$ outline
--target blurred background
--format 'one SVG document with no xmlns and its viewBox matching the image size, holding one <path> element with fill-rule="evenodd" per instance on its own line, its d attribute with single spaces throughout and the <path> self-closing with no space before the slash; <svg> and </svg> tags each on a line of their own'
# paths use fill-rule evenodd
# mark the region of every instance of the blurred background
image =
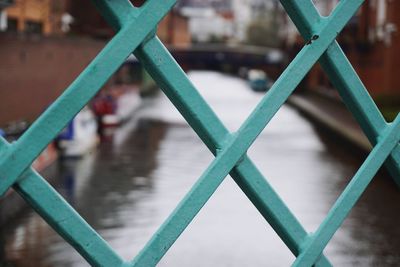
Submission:
<svg viewBox="0 0 400 267">
<path fill-rule="evenodd" d="M 132 259 L 188 191 L 212 160 L 213 156 L 147 73 L 137 58 L 131 55 L 93 99 L 42 153 L 33 165 L 100 234 L 123 258 Z M 230 131 L 236 131 L 306 42 L 302 38 L 279 2 L 274 0 L 179 0 L 175 7 L 159 24 L 157 34 L 203 97 Z M 370 151 L 371 145 L 318 63 L 300 84 L 295 93 L 281 109 L 247 153 L 309 233 L 314 232 Z M 85 68 L 115 34 L 90 1 L 54 0 L 0 0 L 0 134 L 10 142 L 16 141 Z M 296 259 L 229 176 L 159 264 L 163 266 L 288 266 Z M 338 37 L 338 42 L 387 121 L 391 122 L 400 111 L 400 55 L 397 51 L 400 46 L 400 2 L 391 0 L 367 0 Z M 386 171 L 382 169 L 324 252 L 335 266 L 400 266 L 400 261 L 400 196 L 398 188 Z M 0 201 L 0 266 L 88 266 L 84 259 L 41 219 L 14 191 L 10 190 Z M 340 0 L 313 0 L 321 16 L 328 16 Z M 138 8 L 146 1 L 131 1 Z"/>
</svg>

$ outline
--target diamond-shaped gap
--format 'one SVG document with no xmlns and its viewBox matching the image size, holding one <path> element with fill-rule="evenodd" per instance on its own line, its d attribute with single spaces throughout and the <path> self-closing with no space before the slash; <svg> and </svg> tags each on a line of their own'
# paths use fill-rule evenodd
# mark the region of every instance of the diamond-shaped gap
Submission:
<svg viewBox="0 0 400 267">
<path fill-rule="evenodd" d="M 366 11 L 367 5 L 362 5 L 363 14 L 360 12 L 356 15 L 353 18 L 340 34 L 338 37 L 338 41 L 343 51 L 364 84 L 367 90 L 373 98 L 376 104 L 381 111 L 386 120 L 392 122 L 400 110 L 400 99 L 394 91 L 390 91 L 389 80 L 388 69 L 393 72 L 388 66 L 382 58 L 393 57 L 389 48 L 382 43 L 373 41 L 373 38 L 367 34 L 368 27 L 362 24 L 362 20 L 366 17 Z"/>
<path fill-rule="evenodd" d="M 131 184 L 147 184 L 147 188 L 143 187 L 138 190 L 129 192 L 124 200 L 117 204 L 114 215 L 109 217 L 108 221 L 115 221 L 115 218 L 119 218 L 120 223 L 118 232 L 112 229 L 106 229 L 100 230 L 100 233 L 110 240 L 111 245 L 126 258 L 133 258 L 140 250 L 169 215 L 179 202 L 190 189 L 213 158 L 208 150 L 189 127 L 175 124 L 167 124 L 161 123 L 165 129 L 165 135 L 160 142 L 158 149 L 154 155 L 155 166 L 149 174 L 138 177 L 130 177 Z M 146 119 L 143 123 L 151 123 L 152 119 Z M 129 146 L 127 146 L 126 153 L 130 151 Z M 126 188 L 131 187 L 127 184 Z"/>
<path fill-rule="evenodd" d="M 112 29 L 107 26 L 91 3 L 85 3 L 85 7 L 72 5 L 70 11 L 78 21 L 71 30 L 75 33 L 82 34 L 82 37 L 48 38 L 28 35 L 23 39 L 10 35 L 2 41 L 5 47 L 2 51 L 4 60 L 0 67 L 5 71 L 1 71 L 2 89 L 0 93 L 1 100 L 0 111 L 0 127 L 11 132 L 19 132 L 22 124 L 12 124 L 9 128 L 8 123 L 22 120 L 33 123 L 71 83 L 95 57 L 113 35 Z M 98 27 L 88 28 L 84 26 L 86 21 L 95 22 Z M 97 37 L 97 39 L 91 39 L 84 37 L 85 33 Z M 10 141 L 18 138 L 18 134 L 10 136 Z M 105 86 L 110 88 L 111 81 Z M 85 10 L 84 15 L 81 10 Z"/>
<path fill-rule="evenodd" d="M 15 94 L 7 93 L 7 96 L 17 96 L 19 104 L 26 99 L 30 101 L 29 105 L 24 105 L 24 110 L 18 105 L 18 111 L 25 111 L 28 116 L 23 118 L 33 121 L 37 115 L 43 111 L 67 86 L 83 69 L 84 66 L 90 62 L 101 48 L 106 44 L 105 39 L 89 40 L 85 38 L 63 39 L 64 40 L 42 38 L 34 43 L 19 43 L 20 52 L 19 54 L 14 51 L 9 52 L 11 65 L 10 70 L 14 69 L 13 62 L 25 66 L 18 68 L 21 79 L 15 79 L 16 86 L 12 86 L 12 79 L 7 85 L 12 89 L 11 92 L 15 91 Z M 60 183 L 66 183 L 64 187 L 74 187 L 78 183 L 82 182 L 79 176 L 76 181 L 73 177 L 65 177 Z M 23 89 L 29 88 L 21 98 L 21 90 L 18 90 L 26 76 L 31 77 L 30 86 L 24 87 Z M 19 113 L 7 112 L 14 110 L 5 104 L 0 106 L 8 111 L 2 113 L 3 114 L 19 117 Z M 63 189 L 65 197 L 74 204 L 70 196 L 72 188 Z M 41 65 L 41 70 L 36 72 L 32 72 L 32 69 L 37 69 L 38 61 Z M 86 159 L 77 165 L 85 165 L 83 168 L 86 172 L 89 167 L 82 163 L 88 160 Z M 54 177 L 45 175 L 53 181 Z M 88 10 L 94 10 L 91 4 Z M 1 99 L 7 102 L 7 97 Z M 10 199 L 3 199 L 4 203 Z M 82 176 L 91 176 L 87 173 Z M 66 171 L 66 176 L 71 174 Z M 26 75 L 28 71 L 31 75 Z M 32 73 L 36 76 L 32 78 Z M 7 116 L 4 120 L 9 120 Z M 19 56 L 20 61 L 16 60 Z M 26 95 L 32 93 L 32 96 Z M 10 106 L 13 107 L 13 101 Z M 1 90 L 4 92 L 8 90 Z M 70 175 L 75 176 L 75 174 Z"/>
<path fill-rule="evenodd" d="M 169 156 L 171 157 L 167 157 L 172 159 L 171 162 L 172 162 L 177 166 L 179 166 L 183 163 L 180 161 L 175 159 L 177 158 L 173 157 Z M 183 145 L 183 147 L 187 148 L 188 147 L 187 145 Z M 161 113 L 165 114 L 169 112 L 165 112 L 165 110 L 164 109 L 164 112 Z M 153 232 L 151 231 L 149 231 L 149 234 Z M 180 140 L 182 140 L 181 136 L 179 139 Z M 200 144 L 202 148 L 204 146 Z M 202 157 L 196 157 L 197 159 Z M 127 248 L 126 244 L 124 247 Z M 144 114 L 145 114 L 147 113 L 145 111 Z M 175 146 L 173 147 L 177 147 L 179 146 Z M 191 132 L 190 130 L 187 131 Z M 173 110 L 172 107 L 171 110 Z M 146 117 L 146 115 L 145 115 L 145 119 Z M 151 118 L 154 119 L 154 118 L 155 117 Z M 168 214 L 168 213 L 169 212 L 165 213 Z M 128 240 L 131 241 L 131 239 Z M 147 118 L 149 119 L 148 116 Z M 176 151 L 174 154 L 175 155 Z M 164 200 L 163 202 L 165 202 Z M 155 230 L 154 228 L 153 230 Z M 209 153 L 208 154 L 209 156 Z M 199 174 L 200 176 L 200 173 Z M 160 222 L 161 224 L 161 221 Z"/>
<path fill-rule="evenodd" d="M 146 73 L 147 77 L 147 82 L 145 82 L 142 88 L 142 92 L 147 93 L 152 96 L 144 99 L 144 104 L 140 110 L 138 111 L 139 113 L 138 117 L 144 120 L 156 121 L 163 122 L 169 124 L 179 125 L 184 126 L 189 126 L 187 122 L 181 114 L 175 107 L 168 98 L 159 88 L 159 87 L 154 80 L 152 80 L 151 76 Z"/>
<path fill-rule="evenodd" d="M 56 178 L 56 189 L 63 193 L 64 197 L 75 206 L 82 216 L 114 247 L 128 259 L 133 257 L 149 238 L 186 192 L 192 184 L 190 179 L 175 180 L 175 183 L 167 182 L 168 190 L 162 190 L 161 202 L 168 205 L 159 205 L 160 198 L 155 198 L 152 203 L 146 203 L 147 198 L 151 197 L 155 193 L 153 188 L 158 179 L 165 178 L 166 174 L 152 175 L 153 170 L 158 168 L 157 150 L 168 127 L 162 123 L 150 121 L 140 121 L 129 138 L 116 151 L 114 146 L 122 144 L 105 143 L 100 148 L 97 155 L 88 155 L 80 161 L 64 161 L 59 168 L 48 175 Z M 40 247 L 47 253 L 44 259 L 40 258 L 35 260 L 54 263 L 65 262 L 77 265 L 84 261 L 76 252 L 41 220 L 39 215 L 34 212 L 28 222 L 40 220 L 40 232 L 33 231 L 32 236 L 40 235 L 44 231 L 49 232 L 48 239 L 44 240 L 38 238 Z M 183 142 L 182 136 L 193 135 L 189 128 L 178 127 L 177 132 L 181 129 L 185 130 L 186 134 L 173 133 L 175 142 Z M 160 161 L 175 165 L 173 155 L 161 157 Z M 174 192 L 176 183 L 183 189 L 175 191 L 179 194 L 169 202 L 170 198 L 169 193 Z M 171 146 L 167 148 L 167 153 L 178 153 L 174 142 Z M 166 215 L 152 218 L 153 211 L 158 209 Z M 145 225 L 150 220 L 151 231 L 147 231 Z M 183 186 L 178 184 L 185 181 L 189 181 Z M 196 147 L 203 148 L 204 146 L 199 143 Z M 30 227 L 29 222 L 22 229 Z M 188 170 L 179 172 L 184 175 Z M 198 174 L 194 174 L 193 179 L 197 178 Z M 200 173 L 204 166 L 197 171 Z M 119 131 L 125 131 L 124 127 Z M 166 169 L 174 169 L 172 166 Z M 173 174 L 169 178 L 175 178 Z M 189 163 L 183 166 L 190 166 Z M 187 147 L 182 143 L 183 147 Z"/>
<path fill-rule="evenodd" d="M 16 140 L 22 135 L 29 125 L 35 121 L 64 91 L 106 44 L 107 39 L 89 39 L 82 37 L 60 39 L 54 38 L 39 38 L 28 35 L 26 39 L 21 39 L 11 35 L 3 41 L 5 42 L 3 51 L 5 60 L 0 67 L 5 69 L 2 73 L 2 83 L 0 113 L 0 128 L 5 130 L 7 142 L 12 142 Z M 49 166 L 55 160 L 57 152 L 53 143 L 34 161 L 33 167 L 39 171 Z M 109 89 L 113 83 L 113 78 L 103 87 Z M 13 194 L 11 189 L 8 194 Z M 40 70 L 37 69 L 40 64 Z"/>
<path fill-rule="evenodd" d="M 252 92 L 246 80 L 218 72 L 212 71 L 193 70 L 188 72 L 188 77 L 203 98 L 221 120 L 224 125 L 231 131 L 237 130 L 261 100 L 264 94 Z M 148 107 L 144 107 L 140 112 L 142 116 L 149 119 L 158 120 L 173 124 L 188 125 L 183 117 L 163 93 L 158 95 L 153 99 L 147 100 Z"/>
<path fill-rule="evenodd" d="M 97 154 L 86 157 L 81 161 L 69 162 L 63 162 L 59 169 L 47 175 L 57 178 L 56 187 L 65 197 L 69 202 L 73 203 L 77 210 L 110 244 L 119 253 L 127 259 L 131 259 L 144 245 L 159 226 L 176 206 L 200 175 L 211 159 L 211 155 L 202 143 L 189 127 L 171 126 L 152 120 L 142 119 L 129 138 L 116 150 L 114 143 L 106 143 L 101 146 Z M 45 264 L 46 263 L 68 262 L 75 265 L 83 264 L 84 260 L 42 220 L 38 214 L 32 213 L 29 218 L 27 223 L 20 227 L 21 231 L 26 231 L 33 222 L 40 221 L 40 232 L 32 231 L 31 235 L 36 237 L 44 232 L 49 233 L 45 241 L 38 237 L 39 245 L 46 253 L 46 257 L 34 260 Z M 20 260 L 19 256 L 24 257 L 30 255 L 20 254 L 16 258 Z M 9 238 L 11 243 L 18 237 Z"/>
<path fill-rule="evenodd" d="M 10 118 L 23 118 L 29 121 L 34 121 L 35 117 L 51 104 L 51 103 L 83 69 L 84 65 L 91 61 L 101 48 L 106 44 L 106 40 L 113 36 L 113 31 L 90 3 L 86 3 L 82 6 L 75 3 L 69 6 L 69 12 L 74 15 L 76 20 L 71 30 L 74 34 L 89 35 L 97 39 L 79 38 L 64 38 L 55 40 L 46 38 L 39 39 L 41 44 L 34 43 L 33 48 L 21 49 L 19 55 L 20 59 L 23 63 L 27 62 L 31 64 L 25 64 L 25 69 L 35 69 L 32 65 L 36 62 L 42 63 L 45 68 L 41 72 L 35 73 L 35 79 L 23 72 L 18 74 L 22 77 L 28 77 L 32 83 L 28 86 L 23 87 L 31 89 L 26 92 L 34 93 L 33 97 L 24 97 L 23 99 L 39 99 L 39 101 L 30 101 L 28 105 L 23 106 L 30 108 L 27 112 L 25 108 L 10 108 L 6 105 L 2 105 L 2 108 L 6 108 L 12 112 L 1 112 L 10 116 L 3 120 L 10 120 Z M 24 82 L 15 83 L 17 79 L 12 76 L 10 80 L 19 86 L 26 85 Z M 38 41 L 37 36 L 31 38 L 27 38 L 27 42 Z M 16 94 L 21 95 L 19 88 L 16 88 Z M 17 65 L 16 69 L 20 70 L 24 68 Z M 34 49 L 40 49 L 39 53 L 35 53 Z M 16 114 L 13 114 L 13 110 L 20 111 Z M 86 27 L 87 24 L 94 25 L 93 27 Z M 53 64 L 45 64 L 50 62 L 53 58 Z M 14 98 L 20 102 L 21 98 Z M 5 101 L 13 105 L 12 101 Z M 10 97 L 13 95 L 8 93 L 7 96 Z M 33 90 L 37 87 L 41 90 Z M 9 62 L 14 63 L 12 58 Z M 6 84 L 8 88 L 13 87 Z M 1 98 L 8 100 L 5 96 Z M 11 71 L 15 66 L 11 66 Z M 37 86 L 32 88 L 32 85 Z"/>
<path fill-rule="evenodd" d="M 0 66 L 2 79 L 0 94 L 1 99 L 0 112 L 0 127 L 5 127 L 8 122 L 20 120 L 26 120 L 30 122 L 34 121 L 65 89 L 77 76 L 84 68 L 96 55 L 104 45 L 104 41 L 89 40 L 84 38 L 80 39 L 62 40 L 51 38 L 33 39 L 33 37 L 28 37 L 25 39 L 10 37 L 2 42 L 4 46 L 2 52 L 4 60 Z"/>
<path fill-rule="evenodd" d="M 1 227 L 1 243 L 0 266 L 7 266 L 10 264 L 18 266 L 40 266 L 59 265 L 68 262 L 74 266 L 78 266 L 84 261 L 77 251 L 71 246 L 54 230 L 50 227 L 38 213 L 16 194 L 12 194 L 11 197 L 2 200 L 2 209 L 6 210 L 10 210 L 22 208 L 23 216 L 18 216 L 9 222 Z M 60 192 L 65 196 L 68 201 L 73 200 L 67 194 L 71 192 L 64 192 L 68 181 L 56 175 L 59 173 L 58 165 L 53 165 L 41 172 L 44 177 L 51 177 L 51 181 Z M 91 157 L 78 164 L 83 166 L 80 167 L 86 168 Z M 86 178 L 81 175 L 77 179 L 82 178 Z M 86 263 L 82 266 L 87 266 Z"/>
<path fill-rule="evenodd" d="M 130 0 L 131 3 L 136 7 L 140 7 L 147 1 L 145 0 Z"/>
<path fill-rule="evenodd" d="M 321 16 L 325 16 L 326 17 L 330 15 L 339 2 L 339 0 L 313 0 L 313 2 L 314 4 Z"/>
<path fill-rule="evenodd" d="M 220 78 L 227 78 L 225 77 L 232 78 L 227 76 L 222 75 L 218 73 L 202 72 L 191 72 L 193 73 L 189 73 L 189 74 L 196 85 L 199 86 L 199 84 L 196 84 L 196 79 L 193 79 L 193 75 L 195 76 L 201 73 L 200 77 L 204 79 L 199 79 L 200 81 L 208 80 L 206 79 L 210 78 L 210 74 L 214 76 L 216 75 Z M 213 96 L 215 96 L 215 91 L 214 87 L 204 86 L 202 87 L 204 88 L 208 88 L 212 89 L 208 92 L 204 93 L 204 89 L 200 89 L 200 94 L 201 92 L 208 102 L 213 102 Z M 248 113 L 250 112 L 259 101 L 259 99 L 256 100 L 258 101 L 255 101 L 249 105 L 248 106 Z M 217 92 L 217 95 L 214 100 L 219 100 L 217 101 L 223 100 L 222 98 L 224 91 L 222 91 L 222 95 Z M 216 84 L 215 80 L 211 79 L 211 83 L 209 84 Z M 248 114 L 243 114 L 245 113 L 239 114 L 242 115 L 244 119 Z M 232 103 L 232 101 L 227 101 L 232 104 L 236 107 L 235 103 Z M 241 121 L 237 121 L 236 122 L 239 126 L 240 122 Z M 220 114 L 219 115 L 223 114 L 223 112 L 219 113 L 218 111 L 216 112 Z M 166 112 L 164 112 L 164 114 L 169 114 Z M 228 95 L 230 93 L 228 93 L 224 95 Z M 246 90 L 250 91 L 248 88 Z M 232 90 L 229 92 L 232 93 Z M 234 118 L 237 119 L 237 116 Z M 237 82 L 236 79 L 235 82 Z M 232 95 L 235 96 L 235 94 Z M 230 85 L 229 88 L 231 87 Z M 214 107 L 216 106 L 215 104 Z"/>
<path fill-rule="evenodd" d="M 331 259 L 334 266 L 374 266 L 379 265 L 392 266 L 396 266 L 400 259 L 400 254 L 398 250 L 400 239 L 400 231 L 398 226 L 400 222 L 399 210 L 398 205 L 400 198 L 396 184 L 387 178 L 387 172 L 381 171 L 373 180 L 342 225 L 326 248 L 326 255 Z"/>
<path fill-rule="evenodd" d="M 228 129 L 230 131 L 234 131 L 238 129 L 247 118 L 261 100 L 264 94 L 254 92 L 245 80 L 232 76 L 218 72 L 204 71 L 193 71 L 188 73 L 189 78 L 202 96 Z"/>
<path fill-rule="evenodd" d="M 355 117 L 348 109 L 346 105 L 343 101 L 338 91 L 331 82 L 329 78 L 318 62 L 312 69 L 306 77 L 303 85 L 296 91 L 300 93 L 292 95 L 289 99 L 289 103 L 300 111 L 307 118 L 337 134 L 342 138 L 353 144 L 360 150 L 364 152 L 369 151 L 372 147 L 368 139 L 361 128 Z"/>
<path fill-rule="evenodd" d="M 288 266 L 293 262 L 295 258 L 290 251 L 253 205 L 243 193 L 230 176 L 228 176 L 200 212 L 166 255 L 160 262 L 159 266 L 251 266 Z"/>
<path fill-rule="evenodd" d="M 271 122 L 259 137 L 249 151 L 250 156 L 266 178 L 299 220 L 309 233 L 314 231 L 325 217 L 329 209 L 362 163 L 357 155 L 348 154 L 350 150 L 343 141 L 339 141 L 335 136 L 325 130 L 318 124 L 314 125 L 290 106 L 283 106 Z"/>
<path fill-rule="evenodd" d="M 77 251 L 64 240 L 56 231 L 51 228 L 37 212 L 33 210 L 31 206 L 15 193 L 9 194 L 9 196 L 2 200 L 1 207 L 5 211 L 24 211 L 23 216 L 18 216 L 6 224 L 6 229 L 4 229 L 4 239 L 2 243 L 2 248 L 4 245 L 4 253 L 0 258 L 0 264 L 7 264 L 11 263 L 23 266 L 30 264 L 36 266 L 43 266 L 63 264 L 67 262 L 74 266 L 80 266 L 84 261 Z M 90 186 L 89 180 L 93 177 L 93 167 L 96 157 L 96 153 L 89 153 L 85 157 L 78 161 L 72 160 L 63 161 L 57 164 L 53 164 L 41 172 L 44 177 L 48 177 L 51 183 L 58 192 L 73 206 L 80 212 L 81 208 L 80 203 L 86 187 Z M 79 214 L 96 228 L 96 223 L 91 216 L 87 214 Z M 87 266 L 85 262 L 82 266 Z"/>
<path fill-rule="evenodd" d="M 0 73 L 5 74 L 2 78 L 4 89 L 1 96 L 2 102 L 1 108 L 0 127 L 4 127 L 7 122 L 23 119 L 32 122 L 52 103 L 82 71 L 106 44 L 109 39 L 113 37 L 114 33 L 94 7 L 92 3 L 87 2 L 81 5 L 74 3 L 68 7 L 68 12 L 72 14 L 76 20 L 71 29 L 71 33 L 83 36 L 89 35 L 96 38 L 76 37 L 72 38 L 66 37 L 61 39 L 47 38 L 27 35 L 25 39 L 15 38 L 11 35 L 3 39 L 10 44 L 3 49 L 5 61 L 4 70 Z M 113 77 L 105 87 L 109 87 L 115 82 Z M 34 71 L 38 65 L 42 67 L 40 71 Z"/>
</svg>

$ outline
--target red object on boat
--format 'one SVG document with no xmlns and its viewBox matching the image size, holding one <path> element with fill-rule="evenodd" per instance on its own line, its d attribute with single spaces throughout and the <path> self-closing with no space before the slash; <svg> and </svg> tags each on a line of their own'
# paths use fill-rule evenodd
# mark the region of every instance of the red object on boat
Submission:
<svg viewBox="0 0 400 267">
<path fill-rule="evenodd" d="M 110 95 L 104 95 L 106 96 L 101 96 L 96 98 L 93 102 L 93 109 L 96 115 L 98 116 L 102 116 L 110 114 L 114 114 L 116 111 L 116 100 Z"/>
</svg>

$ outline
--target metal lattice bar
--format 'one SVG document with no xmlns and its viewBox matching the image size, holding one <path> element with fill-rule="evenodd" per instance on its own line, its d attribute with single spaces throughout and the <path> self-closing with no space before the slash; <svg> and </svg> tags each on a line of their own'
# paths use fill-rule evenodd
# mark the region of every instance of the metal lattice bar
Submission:
<svg viewBox="0 0 400 267">
<path fill-rule="evenodd" d="M 106 242 L 93 228 L 88 225 L 70 205 L 42 178 L 37 173 L 30 171 L 29 176 L 24 178 L 13 187 L 26 201 L 32 204 L 32 206 L 46 221 L 50 225 L 66 240 L 93 266 L 113 266 L 120 267 L 124 266 L 124 261 Z"/>
<path fill-rule="evenodd" d="M 188 121 L 191 126 L 208 146 L 213 153 L 215 154 L 219 147 L 223 147 L 224 136 L 229 135 L 228 131 L 212 111 L 171 56 L 165 49 L 157 38 L 148 42 L 136 52 L 137 57 L 146 64 L 147 70 L 156 80 L 159 84 L 163 84 L 163 90 Z M 307 235 L 304 229 L 283 202 L 249 158 L 245 155 L 242 161 L 238 163 L 231 173 L 232 177 L 242 190 L 253 203 L 264 217 L 271 225 L 294 254 L 298 256 L 300 245 Z M 151 56 L 154 52 L 162 58 L 163 64 L 156 67 Z M 174 81 L 169 74 L 172 70 L 176 79 L 180 80 L 179 87 Z M 321 266 L 330 266 L 327 260 L 323 257 L 320 262 Z M 198 105 L 190 105 L 182 99 L 192 99 Z M 195 120 L 190 118 L 190 114 L 196 114 Z M 212 127 L 205 127 L 210 124 Z"/>
<path fill-rule="evenodd" d="M 381 141 L 376 145 L 364 163 L 336 202 L 319 228 L 306 242 L 301 253 L 297 258 L 293 266 L 312 266 L 329 241 L 348 215 L 371 181 L 400 140 L 400 114 L 391 126 L 384 131 Z"/>
<path fill-rule="evenodd" d="M 19 181 L 13 185 L 14 190 L 20 194 L 41 216 L 50 225 L 67 241 L 91 264 L 95 266 L 123 266 L 124 261 L 115 252 L 81 217 L 46 181 L 35 171 L 31 169 L 24 173 Z M 7 147 L 6 143 L 2 138 L 0 141 L 0 151 Z"/>
<path fill-rule="evenodd" d="M 203 174 L 199 180 L 153 237 L 134 261 L 134 265 L 142 266 L 155 265 L 161 258 L 175 241 L 214 192 L 222 181 L 244 154 L 259 134 L 271 119 L 322 54 L 333 41 L 337 35 L 360 6 L 363 1 L 343 1 L 338 6 L 330 18 L 329 23 L 324 23 L 321 27 L 320 37 L 314 41 L 314 45 L 307 45 L 299 54 L 277 81 L 254 111 L 235 135 L 230 139 L 225 141 L 225 145 L 212 163 Z"/>
<path fill-rule="evenodd" d="M 165 0 L 160 7 L 156 1 L 148 1 L 141 9 L 140 14 L 136 17 L 130 17 L 126 24 L 82 73 L 70 86 L 39 118 L 28 130 L 25 134 L 4 153 L 0 163 L 0 177 L 4 177 L 3 181 L 0 185 L 0 197 L 10 187 L 26 168 L 30 166 L 34 160 L 68 123 L 90 100 L 100 89 L 111 76 L 115 73 L 125 60 L 155 28 L 160 21 L 173 6 L 177 0 Z M 36 141 L 32 145 L 32 140 Z"/>
<path fill-rule="evenodd" d="M 230 133 L 196 90 L 179 66 L 155 35 L 155 27 L 174 4 L 173 0 L 149 0 L 140 8 L 133 7 L 129 0 L 93 0 L 108 22 L 117 30 L 117 34 L 89 66 L 17 142 L 10 145 L 0 137 L 0 196 L 11 186 L 65 239 L 93 266 L 154 266 L 172 245 L 215 191 L 229 172 L 236 182 L 297 258 L 294 266 L 330 266 L 329 262 L 321 253 L 377 172 L 389 156 L 387 164 L 394 179 L 400 182 L 400 116 L 391 124 L 387 124 L 355 72 L 335 40 L 338 34 L 363 2 L 362 0 L 342 0 L 329 17 L 321 17 L 310 0 L 281 0 L 283 5 L 303 36 L 308 42 L 236 133 Z M 68 122 L 97 92 L 133 51 L 173 103 L 216 157 L 191 190 L 135 259 L 125 263 L 115 252 L 41 176 L 28 167 L 39 154 Z M 247 150 L 292 93 L 318 59 L 344 99 L 348 107 L 360 123 L 372 143 L 377 144 L 365 162 L 347 187 L 315 234 L 309 236 L 246 154 Z"/>
<path fill-rule="evenodd" d="M 321 64 L 331 81 L 338 90 L 347 107 L 358 121 L 365 134 L 374 146 L 377 142 L 377 138 L 380 134 L 387 126 L 387 124 L 378 108 L 355 71 L 337 42 L 336 40 L 328 49 L 320 59 Z M 313 32 L 316 30 L 314 26 L 318 21 L 322 19 L 318 13 L 315 6 L 309 1 L 288 0 L 282 2 L 291 18 L 298 28 L 301 34 L 306 40 L 311 38 Z M 396 183 L 400 186 L 400 145 L 395 149 L 391 154 L 386 163 L 388 169 Z"/>
</svg>

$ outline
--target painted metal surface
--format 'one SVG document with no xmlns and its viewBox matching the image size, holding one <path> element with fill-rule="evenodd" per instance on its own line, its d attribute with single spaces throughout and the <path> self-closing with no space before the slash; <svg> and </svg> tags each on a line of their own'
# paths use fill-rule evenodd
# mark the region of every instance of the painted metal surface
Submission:
<svg viewBox="0 0 400 267">
<path fill-rule="evenodd" d="M 17 142 L 10 144 L 0 138 L 0 196 L 12 187 L 67 241 L 93 266 L 155 266 L 194 218 L 229 173 L 234 180 L 297 258 L 293 266 L 330 266 L 329 260 L 321 253 L 382 165 L 386 164 L 396 182 L 400 185 L 400 116 L 392 123 L 386 123 L 375 104 L 335 40 L 338 34 L 362 4 L 363 0 L 342 0 L 329 17 L 321 17 L 310 0 L 280 0 L 307 43 L 236 133 L 230 133 L 201 96 L 155 34 L 155 29 L 160 21 L 175 4 L 176 0 L 149 0 L 140 8 L 135 7 L 127 0 L 92 0 L 106 19 L 117 31 L 116 35 L 82 73 Z M 133 260 L 125 261 L 119 256 L 40 175 L 29 167 L 40 153 L 99 90 L 131 53 L 135 54 L 172 102 L 216 157 L 190 191 L 142 250 Z M 246 152 L 311 68 L 319 60 L 354 115 L 375 147 L 365 162 L 339 198 L 316 233 L 309 235 L 247 155 Z"/>
</svg>

